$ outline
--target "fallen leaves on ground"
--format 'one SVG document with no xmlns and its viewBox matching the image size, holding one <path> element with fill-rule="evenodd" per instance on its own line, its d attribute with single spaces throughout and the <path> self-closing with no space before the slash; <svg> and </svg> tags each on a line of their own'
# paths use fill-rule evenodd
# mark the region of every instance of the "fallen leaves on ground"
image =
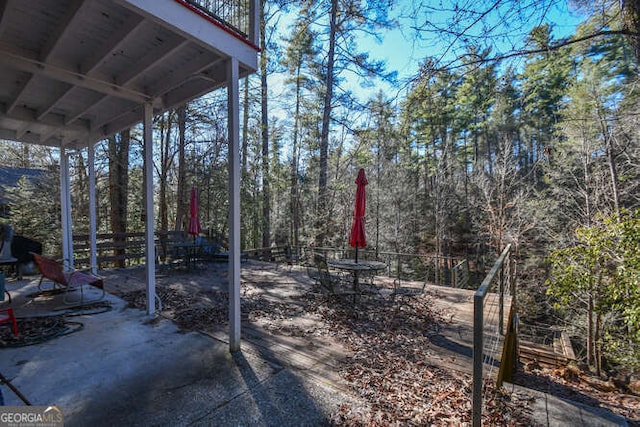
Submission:
<svg viewBox="0 0 640 427">
<path fill-rule="evenodd" d="M 196 330 L 201 330 L 212 324 L 224 324 L 228 317 L 228 293 L 226 292 L 212 290 L 208 292 L 196 293 L 164 286 L 156 288 L 156 294 L 161 302 L 161 312 L 174 321 L 183 331 Z M 146 291 L 139 290 L 124 294 L 122 298 L 127 301 L 130 307 L 141 309 L 146 309 Z"/>
<path fill-rule="evenodd" d="M 434 312 L 432 297 L 421 295 L 406 299 L 361 298 L 354 307 L 347 302 L 319 308 L 339 339 L 347 344 L 354 353 L 341 370 L 342 375 L 360 395 L 370 403 L 370 410 L 343 405 L 333 416 L 332 421 L 337 425 L 368 426 L 411 425 L 415 426 L 434 425 L 462 425 L 471 423 L 471 379 L 469 375 L 442 368 L 429 363 L 434 354 L 430 344 L 430 336 L 444 320 L 443 313 Z M 488 425 L 531 425 L 531 421 L 522 402 L 523 397 L 497 391 L 488 383 L 485 388 L 486 397 L 483 420 Z"/>
<path fill-rule="evenodd" d="M 472 425 L 472 381 L 470 375 L 434 365 L 432 361 L 436 351 L 430 340 L 438 335 L 439 328 L 447 323 L 451 313 L 438 312 L 431 295 L 392 298 L 379 295 L 361 295 L 354 301 L 352 296 L 327 296 L 319 289 L 294 290 L 289 286 L 285 295 L 266 279 L 243 281 L 241 291 L 241 311 L 243 320 L 260 325 L 262 329 L 272 334 L 296 337 L 321 336 L 331 337 L 349 349 L 351 355 L 342 364 L 339 373 L 355 393 L 365 401 L 367 405 L 343 404 L 331 415 L 329 420 L 333 425 L 360 426 L 375 426 Z M 602 381 L 597 381 L 585 373 L 576 376 L 549 369 L 540 369 L 533 372 L 520 372 L 515 382 L 564 398 L 596 407 L 603 407 L 627 418 L 631 425 L 640 425 L 640 396 L 618 390 L 603 391 Z M 226 324 L 228 317 L 228 292 L 210 290 L 188 291 L 165 285 L 158 288 L 164 311 L 184 330 L 206 330 L 216 324 Z M 535 425 L 530 412 L 532 397 L 497 389 L 488 380 L 484 385 L 483 425 L 499 426 Z M 144 291 L 134 295 L 125 296 L 134 306 L 145 308 Z M 313 318 L 312 326 L 300 326 L 296 320 Z"/>
<path fill-rule="evenodd" d="M 462 425 L 471 423 L 471 376 L 435 366 L 430 361 L 434 354 L 429 339 L 445 320 L 445 314 L 435 311 L 432 297 L 427 295 L 393 298 L 376 295 L 362 295 L 354 303 L 353 296 L 343 297 L 326 296 L 320 292 L 307 292 L 279 299 L 266 295 L 263 284 L 252 282 L 242 282 L 241 310 L 243 319 L 250 322 L 259 322 L 264 329 L 274 334 L 293 336 L 317 335 L 333 337 L 351 350 L 352 354 L 343 364 L 340 374 L 358 395 L 368 403 L 368 407 L 342 404 L 329 419 L 335 425 L 359 426 L 428 425 Z M 163 286 L 156 290 L 163 304 L 162 310 L 184 330 L 207 330 L 214 323 L 223 324 L 227 322 L 228 294 L 219 290 L 194 292 Z M 525 397 L 504 393 L 487 384 L 485 388 L 486 398 L 483 420 L 486 425 L 532 425 L 524 401 Z M 123 296 L 134 307 L 145 308 L 145 292 L 139 291 Z M 317 320 L 314 328 L 300 328 L 291 319 L 310 316 Z"/>
</svg>

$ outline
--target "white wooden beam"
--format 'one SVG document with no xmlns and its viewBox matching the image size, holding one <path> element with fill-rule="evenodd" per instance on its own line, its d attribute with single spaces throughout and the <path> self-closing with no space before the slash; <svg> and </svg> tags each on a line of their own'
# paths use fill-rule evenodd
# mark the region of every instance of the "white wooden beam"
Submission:
<svg viewBox="0 0 640 427">
<path fill-rule="evenodd" d="M 82 16 L 83 7 L 89 3 L 82 0 L 73 0 L 65 9 L 65 15 L 57 24 L 56 28 L 50 32 L 45 44 L 42 48 L 39 54 L 39 58 L 42 62 L 46 62 L 54 55 L 57 48 L 60 47 L 65 35 L 69 33 L 72 28 L 72 22 L 81 16 Z"/>
<path fill-rule="evenodd" d="M 126 86 L 134 80 L 142 73 L 161 63 L 164 59 L 178 51 L 185 46 L 188 42 L 183 39 L 177 38 L 149 52 L 133 65 L 127 68 L 123 74 L 115 78 L 115 83 L 119 86 Z M 66 118 L 67 124 L 73 123 L 93 108 L 97 107 L 102 103 L 108 100 L 108 96 L 103 94 L 102 97 L 97 100 L 91 105 L 71 114 Z M 76 86 L 69 86 L 66 91 L 47 106 L 38 112 L 38 120 L 42 119 L 45 115 L 51 112 L 68 94 L 72 93 Z M 80 68 L 89 74 L 99 63 L 99 59 L 107 54 L 103 52 L 96 55 L 92 61 L 87 60 Z M 110 52 L 115 49 L 126 40 L 129 39 L 122 31 L 118 36 L 118 43 L 112 42 L 104 48 L 104 52 Z M 134 15 L 135 19 L 131 20 L 126 27 L 134 35 L 142 22 L 143 22 L 141 17 Z"/>
<path fill-rule="evenodd" d="M 71 24 L 74 19 L 81 14 L 85 2 L 81 0 L 73 0 L 67 7 L 65 15 L 54 30 L 50 33 L 49 37 L 39 53 L 39 61 L 45 63 L 52 57 L 55 52 L 56 48 L 60 46 L 61 41 L 71 28 Z M 34 78 L 36 73 L 33 73 L 23 85 L 20 90 L 9 105 L 8 112 L 11 113 L 14 108 L 20 103 L 23 96 L 34 84 Z"/>
<path fill-rule="evenodd" d="M 152 138 L 153 112 L 153 108 L 151 103 L 144 103 L 143 134 L 144 161 L 145 205 L 145 211 L 146 217 L 145 221 L 146 263 L 146 281 L 147 313 L 150 315 L 155 313 L 156 286 L 155 279 L 155 250 L 154 227 L 154 193 L 153 174 L 154 170 L 153 159 L 153 142 Z"/>
<path fill-rule="evenodd" d="M 101 63 L 115 51 L 116 51 L 128 40 L 132 39 L 137 35 L 137 31 L 141 26 L 143 22 L 142 17 L 135 15 L 131 15 L 116 32 L 107 39 L 103 40 L 103 45 L 84 60 L 79 69 L 82 74 L 89 74 Z"/>
<path fill-rule="evenodd" d="M 216 89 L 226 86 L 226 77 L 224 69 L 218 76 L 211 78 L 207 75 L 200 75 L 184 82 L 181 86 L 162 96 L 162 104 L 163 108 L 175 108 L 180 105 L 184 105 L 184 99 L 192 94 L 197 94 L 197 97 L 202 96 Z"/>
<path fill-rule="evenodd" d="M 32 144 L 36 144 L 43 145 L 39 134 L 33 133 L 26 133 L 20 138 L 17 137 L 17 133 L 15 131 L 8 129 L 4 129 L 0 128 L 0 139 L 23 142 Z"/>
<path fill-rule="evenodd" d="M 150 101 L 151 97 L 144 93 L 127 88 L 98 78 L 85 75 L 81 73 L 58 66 L 45 63 L 41 61 L 21 56 L 6 50 L 0 48 L 0 55 L 3 56 L 3 64 L 7 66 L 33 74 L 41 75 L 51 79 L 60 81 L 108 95 L 142 104 Z"/>
<path fill-rule="evenodd" d="M 66 269 L 72 269 L 74 264 L 73 259 L 72 229 L 71 212 L 70 178 L 69 175 L 69 155 L 64 147 L 60 148 L 60 174 L 61 216 L 62 250 L 62 256 L 64 260 L 64 265 Z"/>
<path fill-rule="evenodd" d="M 142 17 L 135 15 L 131 15 L 127 21 L 119 28 L 117 32 L 108 39 L 104 41 L 102 48 L 93 52 L 91 56 L 85 59 L 83 63 L 79 66 L 80 74 L 90 75 L 99 64 L 114 51 L 137 34 L 136 30 L 140 28 L 143 21 Z M 40 119 L 50 112 L 67 95 L 72 92 L 75 87 L 74 85 L 68 87 L 62 95 L 58 97 L 51 103 L 40 111 L 38 111 L 38 119 Z M 72 122 L 78 117 L 72 117 L 68 122 Z M 122 82 L 118 82 L 118 86 L 124 86 Z"/>
<path fill-rule="evenodd" d="M 122 117 L 130 116 L 134 113 L 136 117 L 140 117 L 140 105 L 135 105 L 128 108 L 115 108 L 110 111 L 112 113 L 109 117 L 105 114 L 100 117 L 100 122 L 96 119 L 92 121 L 90 130 L 92 134 L 100 131 L 110 124 Z M 103 104 L 110 101 L 109 97 L 104 96 L 96 102 L 88 107 L 88 111 L 94 108 L 99 108 Z M 118 130 L 106 133 L 105 136 L 110 135 Z"/>
<path fill-rule="evenodd" d="M 139 118 L 141 113 L 141 108 L 134 109 L 119 111 L 107 120 L 103 120 L 103 123 L 100 123 L 100 126 L 95 126 L 92 130 L 91 134 L 94 139 L 103 139 L 126 128 L 130 128 L 137 118 Z"/>
<path fill-rule="evenodd" d="M 63 92 L 47 105 L 36 112 L 36 120 L 42 120 L 49 114 L 53 111 L 55 107 L 61 103 L 73 90 L 76 86 L 68 85 Z"/>
<path fill-rule="evenodd" d="M 229 215 L 228 220 L 229 238 L 229 344 L 231 352 L 240 351 L 241 329 L 240 288 L 240 274 L 241 270 L 240 249 L 240 172 L 239 149 L 240 143 L 239 120 L 239 64 L 237 58 L 231 58 L 227 64 L 228 105 L 229 175 Z"/>
<path fill-rule="evenodd" d="M 90 129 L 89 122 L 83 120 L 74 124 L 66 122 L 66 118 L 59 114 L 51 113 L 39 120 L 36 118 L 33 110 L 23 107 L 16 107 L 10 115 L 5 109 L 5 116 L 11 119 L 32 124 L 45 126 L 57 129 L 60 132 L 67 131 L 71 132 L 88 133 Z"/>
<path fill-rule="evenodd" d="M 90 104 L 82 107 L 74 112 L 70 112 L 65 118 L 65 124 L 70 125 L 81 119 L 84 116 L 91 113 L 93 109 L 98 107 L 110 98 L 106 95 L 102 94 L 98 99 L 94 101 Z M 95 127 L 95 123 L 90 123 L 89 128 Z"/>
<path fill-rule="evenodd" d="M 202 51 L 197 54 L 197 58 L 194 54 L 189 63 L 182 67 L 179 74 L 176 73 L 169 78 L 159 81 L 153 86 L 149 86 L 148 91 L 151 94 L 155 96 L 161 96 L 185 83 L 185 75 L 188 79 L 197 77 L 197 75 L 215 66 L 220 62 L 221 58 L 214 56 L 209 52 Z"/>
<path fill-rule="evenodd" d="M 129 67 L 121 74 L 114 79 L 118 84 L 124 86 L 130 83 L 143 73 L 162 63 L 162 61 L 184 48 L 189 42 L 183 39 L 177 38 L 171 40 L 155 49 L 151 50 Z"/>
<path fill-rule="evenodd" d="M 90 250 L 90 268 L 92 273 L 96 275 L 98 271 L 97 258 L 97 246 L 96 237 L 97 233 L 96 194 L 96 182 L 95 159 L 95 145 L 90 140 L 88 147 L 89 188 L 89 228 Z"/>
<path fill-rule="evenodd" d="M 32 84 L 33 76 L 30 76 L 29 78 L 21 82 L 16 82 L 17 87 L 17 91 L 13 98 L 9 100 L 6 104 L 6 113 L 11 114 L 15 108 L 19 106 L 22 99 L 22 95 L 27 91 L 29 85 Z"/>
</svg>

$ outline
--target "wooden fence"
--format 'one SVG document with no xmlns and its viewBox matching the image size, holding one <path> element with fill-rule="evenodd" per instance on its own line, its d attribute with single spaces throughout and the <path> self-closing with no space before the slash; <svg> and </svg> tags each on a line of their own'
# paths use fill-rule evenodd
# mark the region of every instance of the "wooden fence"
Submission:
<svg viewBox="0 0 640 427">
<path fill-rule="evenodd" d="M 96 244 L 98 268 L 114 267 L 115 266 L 122 267 L 142 264 L 146 256 L 146 247 L 145 234 L 141 232 L 131 232 L 129 233 L 101 233 L 96 235 Z M 154 258 L 166 256 L 170 251 L 170 247 L 188 241 L 185 233 L 181 231 L 156 231 Z M 74 235 L 73 246 L 75 256 L 74 265 L 87 267 L 90 263 L 90 242 L 89 235 Z"/>
</svg>

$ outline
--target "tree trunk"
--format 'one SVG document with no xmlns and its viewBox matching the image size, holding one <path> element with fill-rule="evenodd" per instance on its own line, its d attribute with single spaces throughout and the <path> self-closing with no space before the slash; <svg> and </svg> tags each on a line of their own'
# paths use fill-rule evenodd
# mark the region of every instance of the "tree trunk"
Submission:
<svg viewBox="0 0 640 427">
<path fill-rule="evenodd" d="M 494 170 L 493 165 L 493 160 L 492 156 L 493 154 L 491 140 L 487 127 L 483 125 L 480 131 L 484 140 L 485 140 L 486 159 L 488 172 L 490 176 L 493 175 Z M 497 147 L 500 143 L 496 143 Z M 482 122 L 486 124 L 486 121 Z"/>
<path fill-rule="evenodd" d="M 178 146 L 178 171 L 177 194 L 176 218 L 175 225 L 175 231 L 185 230 L 186 204 L 186 175 L 185 152 L 186 112 L 186 105 L 181 107 L 177 111 L 177 117 L 179 133 Z"/>
<path fill-rule="evenodd" d="M 601 314 L 596 312 L 596 318 L 594 336 L 594 349 L 596 373 L 599 377 L 602 372 L 602 363 L 601 342 L 600 338 L 601 332 Z"/>
<path fill-rule="evenodd" d="M 588 144 L 586 140 L 586 136 L 583 136 L 583 154 L 583 164 L 584 184 L 585 214 L 586 217 L 584 223 L 588 228 L 591 224 L 591 180 L 591 171 L 590 173 L 591 165 L 591 153 L 588 148 Z"/>
<path fill-rule="evenodd" d="M 588 318 L 587 321 L 588 325 L 587 338 L 587 363 L 592 366 L 594 365 L 595 356 L 594 353 L 594 324 L 593 319 L 594 305 L 593 296 L 590 294 L 588 298 L 588 307 L 587 314 Z"/>
<path fill-rule="evenodd" d="M 21 144 L 23 145 L 23 149 L 21 163 L 21 167 L 28 168 L 30 168 L 30 144 Z"/>
<path fill-rule="evenodd" d="M 111 230 L 115 235 L 113 239 L 114 243 L 123 242 L 123 237 L 116 235 L 119 233 L 125 233 L 127 230 L 127 218 L 128 180 L 129 151 L 130 143 L 130 130 L 120 132 L 118 135 L 111 136 L 108 140 L 109 166 L 109 196 L 111 209 L 110 214 L 110 220 Z M 114 256 L 120 256 L 125 254 L 125 248 L 114 248 Z M 120 267 L 125 267 L 125 259 L 116 261 L 115 266 Z"/>
<path fill-rule="evenodd" d="M 247 165 L 248 146 L 249 142 L 248 140 L 249 120 L 249 79 L 248 75 L 245 79 L 244 92 L 243 117 L 242 139 L 241 156 L 241 167 L 242 177 L 246 178 L 248 172 Z"/>
<path fill-rule="evenodd" d="M 626 0 L 621 2 L 622 6 L 622 12 L 624 25 L 624 29 L 629 31 L 631 33 L 626 38 L 633 49 L 637 61 L 640 62 L 640 36 L 638 36 L 640 25 L 640 0 Z"/>
<path fill-rule="evenodd" d="M 301 90 L 301 72 L 302 60 L 297 64 L 296 71 L 296 80 L 295 95 L 296 97 L 293 136 L 292 158 L 291 171 L 291 192 L 290 196 L 292 224 L 291 236 L 292 245 L 296 247 L 299 246 L 300 214 L 299 207 L 298 180 L 298 156 L 300 116 Z"/>
<path fill-rule="evenodd" d="M 334 68 L 337 27 L 338 0 L 331 0 L 330 22 L 329 33 L 329 48 L 327 58 L 327 67 L 323 111 L 320 146 L 318 193 L 318 199 L 316 233 L 316 246 L 323 246 L 326 233 L 328 205 L 327 194 L 328 158 L 329 135 L 329 131 L 332 107 L 334 79 Z"/>
<path fill-rule="evenodd" d="M 268 111 L 268 94 L 267 71 L 268 60 L 266 52 L 266 46 L 265 31 L 266 27 L 265 14 L 266 0 L 261 1 L 260 23 L 261 29 L 261 44 L 264 48 L 261 54 L 260 64 L 261 74 L 261 109 L 262 119 L 261 128 L 262 150 L 262 176 L 263 198 L 263 208 L 262 206 L 263 219 L 262 247 L 270 247 L 270 226 L 271 221 L 270 217 L 271 211 L 270 177 L 269 158 L 269 134 Z"/>
<path fill-rule="evenodd" d="M 618 216 L 619 214 L 620 205 L 619 202 L 619 187 L 617 171 L 615 161 L 615 157 L 613 151 L 613 146 L 610 133 L 606 121 L 601 116 L 600 121 L 605 145 L 605 149 L 609 166 L 610 175 L 614 208 Z"/>
<path fill-rule="evenodd" d="M 76 184 L 71 188 L 74 190 L 73 199 L 75 200 L 78 207 L 78 212 L 79 217 L 84 217 L 88 218 L 88 200 L 86 196 L 88 193 L 88 172 L 82 155 L 76 155 L 77 162 L 76 166 L 77 170 L 76 176 L 77 176 Z"/>
<path fill-rule="evenodd" d="M 375 198 L 375 238 L 374 242 L 375 248 L 375 259 L 377 260 L 379 257 L 380 243 L 379 245 L 380 237 L 380 207 L 381 203 L 380 198 L 381 173 L 382 163 L 382 158 L 381 153 L 382 149 L 381 145 L 382 137 L 384 135 L 379 135 L 377 147 L 376 158 L 376 175 Z"/>
<path fill-rule="evenodd" d="M 170 165 L 171 149 L 170 151 L 171 139 L 172 117 L 173 112 L 169 111 L 167 114 L 167 120 L 165 128 L 164 138 L 161 137 L 162 144 L 161 155 L 161 166 L 159 182 L 159 206 L 160 230 L 164 231 L 168 231 L 168 202 L 167 198 L 168 188 L 168 180 Z"/>
<path fill-rule="evenodd" d="M 249 195 L 248 186 L 249 181 L 248 168 L 249 123 L 249 77 L 245 77 L 244 92 L 242 137 L 241 154 L 241 199 L 244 203 L 241 210 L 247 217 L 242 221 L 241 240 L 241 247 L 257 247 L 251 238 L 251 223 L 256 215 L 252 215 L 248 208 Z"/>
</svg>

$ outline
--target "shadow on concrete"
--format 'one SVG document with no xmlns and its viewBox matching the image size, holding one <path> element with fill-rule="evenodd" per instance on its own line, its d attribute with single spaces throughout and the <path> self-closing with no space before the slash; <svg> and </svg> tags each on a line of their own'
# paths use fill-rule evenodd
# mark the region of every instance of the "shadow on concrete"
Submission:
<svg viewBox="0 0 640 427">
<path fill-rule="evenodd" d="M 580 392 L 575 389 L 554 381 L 550 378 L 545 376 L 540 376 L 533 373 L 527 373 L 519 369 L 514 375 L 512 381 L 515 384 L 520 385 L 535 390 L 562 398 L 587 405 L 596 407 L 601 404 L 598 400 Z"/>
<path fill-rule="evenodd" d="M 233 354 L 233 358 L 243 379 L 246 384 L 253 384 L 248 393 L 251 401 L 256 410 L 255 419 L 259 424 L 277 426 L 290 426 L 303 425 L 316 426 L 329 425 L 328 414 L 321 409 L 314 398 L 308 392 L 306 387 L 292 371 L 282 367 L 268 379 L 261 381 L 249 360 L 245 357 L 246 352 L 239 351 Z M 231 413 L 241 412 L 247 407 L 246 402 L 232 402 L 227 409 Z M 271 355 L 266 358 L 276 357 Z"/>
<path fill-rule="evenodd" d="M 444 336 L 439 334 L 435 334 L 430 336 L 431 343 L 439 347 L 466 357 L 471 358 L 473 357 L 473 350 L 470 346 L 463 345 L 448 338 Z"/>
<path fill-rule="evenodd" d="M 435 334 L 430 336 L 430 342 L 444 350 L 455 353 L 473 360 L 473 347 L 459 343 L 447 337 L 440 334 Z M 484 355 L 484 363 L 491 366 L 498 367 L 500 366 L 500 361 L 489 355 Z"/>
<path fill-rule="evenodd" d="M 536 420 L 540 425 L 551 426 L 609 427 L 639 425 L 632 420 L 628 420 L 621 416 L 612 412 L 610 408 L 604 407 L 599 401 L 576 390 L 556 382 L 549 378 L 519 371 L 514 377 L 512 384 L 505 384 L 506 390 L 514 392 L 524 392 L 535 397 L 534 401 L 529 405 L 536 416 Z M 619 408 L 623 409 L 622 404 L 618 404 Z"/>
<path fill-rule="evenodd" d="M 225 341 L 197 332 L 181 332 L 174 323 L 161 317 L 149 317 L 141 310 L 127 307 L 123 300 L 108 294 L 113 310 L 99 314 L 78 316 L 73 319 L 85 324 L 79 332 L 37 345 L 2 350 L 0 369 L 35 405 L 58 405 L 65 414 L 65 425 L 274 425 L 279 426 L 326 425 L 331 414 L 347 398 L 329 384 L 304 375 L 283 358 L 283 353 L 272 352 L 268 346 L 256 346 L 244 335 L 249 330 L 243 324 L 243 352 L 231 354 Z M 266 342 L 273 341 L 274 337 L 253 328 L 251 340 Z M 196 280 L 203 280 L 203 286 L 211 288 L 212 277 L 199 271 Z M 7 390 L 3 390 L 7 405 L 23 404 Z M 176 274 L 165 279 L 180 286 L 179 281 L 193 281 L 193 277 L 183 278 Z M 22 284 L 11 290 L 16 293 L 30 291 Z M 271 298 L 278 298 L 276 289 L 265 289 Z M 59 305 L 53 297 L 50 304 Z M 120 280 L 114 275 L 111 280 Z"/>
</svg>

